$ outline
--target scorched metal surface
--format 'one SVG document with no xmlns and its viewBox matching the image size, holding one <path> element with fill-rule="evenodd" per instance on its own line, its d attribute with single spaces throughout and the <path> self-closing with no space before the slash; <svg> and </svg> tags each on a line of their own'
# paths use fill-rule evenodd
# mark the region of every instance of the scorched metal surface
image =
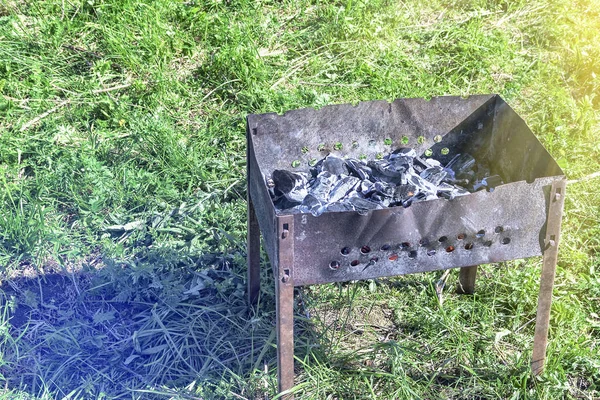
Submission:
<svg viewBox="0 0 600 400">
<path fill-rule="evenodd" d="M 491 263 L 540 255 L 550 252 L 556 253 L 564 196 L 565 180 L 564 173 L 520 117 L 497 95 L 480 95 L 467 97 L 440 97 L 429 99 L 399 99 L 392 102 L 380 101 L 363 102 L 356 105 L 331 105 L 318 110 L 310 109 L 293 110 L 280 115 L 274 113 L 247 116 L 249 222 L 249 294 L 252 301 L 258 293 L 257 269 L 258 225 L 263 235 L 265 247 L 275 273 L 278 297 L 278 335 L 290 342 L 290 320 L 280 321 L 281 310 L 289 308 L 293 286 L 373 278 Z M 439 199 L 413 204 L 409 208 L 393 207 L 359 214 L 355 211 L 328 212 L 316 217 L 310 214 L 277 215 L 265 181 L 275 169 L 308 172 L 313 163 L 329 154 L 359 159 L 372 160 L 403 146 L 414 148 L 422 157 L 428 148 L 435 158 L 445 164 L 456 154 L 465 152 L 489 166 L 491 173 L 501 177 L 504 183 L 491 191 L 481 191 L 449 200 Z M 280 391 L 289 388 L 293 380 L 293 375 L 280 377 Z M 540 306 L 552 293 L 540 292 Z M 280 352 L 277 360 L 290 359 Z M 555 260 L 550 269 L 553 276 Z M 554 226 L 551 233 L 546 226 Z M 278 339 L 284 351 L 286 346 Z"/>
</svg>

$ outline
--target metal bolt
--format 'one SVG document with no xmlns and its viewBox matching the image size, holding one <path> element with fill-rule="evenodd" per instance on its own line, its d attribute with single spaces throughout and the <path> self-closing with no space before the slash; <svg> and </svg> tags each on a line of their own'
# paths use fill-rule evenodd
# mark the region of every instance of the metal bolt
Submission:
<svg viewBox="0 0 600 400">
<path fill-rule="evenodd" d="M 557 201 L 561 199 L 561 194 L 557 192 L 556 192 L 554 196 L 554 200 Z"/>
</svg>

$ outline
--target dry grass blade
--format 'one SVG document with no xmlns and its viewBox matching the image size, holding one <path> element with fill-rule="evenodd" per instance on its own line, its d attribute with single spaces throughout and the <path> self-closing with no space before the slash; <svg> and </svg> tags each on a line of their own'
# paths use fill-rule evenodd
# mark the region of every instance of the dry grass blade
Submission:
<svg viewBox="0 0 600 400">
<path fill-rule="evenodd" d="M 23 132 L 29 129 L 34 126 L 38 123 L 43 119 L 56 112 L 63 107 L 70 103 L 70 99 L 68 99 L 59 103 L 59 104 L 52 108 L 39 115 L 27 122 L 22 125 L 19 131 Z"/>
</svg>

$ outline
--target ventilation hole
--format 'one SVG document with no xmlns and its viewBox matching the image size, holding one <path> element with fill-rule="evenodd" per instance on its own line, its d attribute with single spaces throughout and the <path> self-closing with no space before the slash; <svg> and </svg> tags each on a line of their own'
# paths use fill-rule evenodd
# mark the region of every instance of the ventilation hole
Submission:
<svg viewBox="0 0 600 400">
<path fill-rule="evenodd" d="M 476 235 L 477 238 L 481 238 L 485 236 L 485 230 L 481 229 L 483 230 L 478 231 Z"/>
<path fill-rule="evenodd" d="M 490 240 L 486 241 L 482 244 L 486 247 L 491 247 L 492 245 L 492 241 Z"/>
<path fill-rule="evenodd" d="M 352 148 L 358 148 L 359 144 L 357 141 L 353 141 L 351 145 Z"/>
<path fill-rule="evenodd" d="M 293 161 L 292 161 L 291 165 L 294 169 L 295 168 L 299 167 L 301 163 L 300 162 L 299 160 L 295 160 Z"/>
<path fill-rule="evenodd" d="M 422 246 L 427 246 L 429 244 L 429 240 L 426 238 L 421 238 L 419 241 L 419 245 Z"/>
<path fill-rule="evenodd" d="M 387 251 L 392 247 L 388 244 L 383 244 L 385 245 L 382 245 L 380 249 L 383 251 Z"/>
<path fill-rule="evenodd" d="M 398 254 L 394 253 L 392 254 L 387 258 L 391 261 L 396 261 L 398 258 Z"/>
<path fill-rule="evenodd" d="M 473 248 L 473 243 L 468 243 L 466 244 L 465 244 L 464 248 L 467 250 L 472 250 Z"/>
<path fill-rule="evenodd" d="M 341 249 L 341 253 L 342 255 L 346 255 L 350 254 L 351 250 L 349 247 L 345 247 Z"/>
<path fill-rule="evenodd" d="M 466 238 L 466 234 L 462 233 L 461 233 L 457 235 L 457 239 L 460 240 L 462 240 Z"/>
<path fill-rule="evenodd" d="M 308 165 L 311 166 L 311 167 L 316 165 L 317 163 L 317 159 L 313 158 L 308 161 Z"/>
<path fill-rule="evenodd" d="M 365 154 L 361 154 L 360 156 L 359 154 L 359 159 L 361 160 L 365 160 L 367 158 Z"/>
<path fill-rule="evenodd" d="M 434 256 L 436 254 L 436 250 L 435 249 L 432 249 L 428 250 L 426 254 L 429 256 Z"/>
<path fill-rule="evenodd" d="M 497 226 L 494 231 L 496 232 L 494 233 L 500 233 L 504 231 L 504 228 L 501 226 Z"/>
<path fill-rule="evenodd" d="M 409 139 L 408 136 L 402 136 L 401 141 L 401 143 L 405 145 L 409 143 Z"/>
<path fill-rule="evenodd" d="M 428 157 L 431 157 L 433 155 L 433 151 L 431 149 L 427 149 L 426 151 L 425 149 L 424 155 Z"/>
<path fill-rule="evenodd" d="M 302 154 L 304 154 L 308 153 L 309 149 L 307 146 L 303 146 L 301 150 Z"/>
<path fill-rule="evenodd" d="M 417 143 L 419 144 L 423 144 L 425 141 L 425 137 L 423 136 L 419 136 L 417 139 Z"/>
<path fill-rule="evenodd" d="M 441 243 L 446 242 L 448 240 L 447 236 L 442 236 L 437 240 Z"/>
<path fill-rule="evenodd" d="M 511 241 L 511 239 L 507 237 L 506 237 L 502 239 L 502 244 L 506 245 L 510 243 Z"/>
<path fill-rule="evenodd" d="M 442 136 L 440 135 L 436 135 L 433 140 L 434 140 L 435 143 L 438 143 L 442 141 Z"/>
<path fill-rule="evenodd" d="M 454 251 L 455 249 L 455 247 L 453 246 L 449 246 L 446 248 L 446 252 L 450 253 Z"/>
<path fill-rule="evenodd" d="M 371 248 L 370 247 L 365 245 L 366 246 L 362 246 L 360 250 L 361 253 L 366 254 L 370 252 L 371 250 Z"/>
<path fill-rule="evenodd" d="M 343 147 L 342 143 L 340 142 L 338 142 L 334 144 L 334 149 L 337 150 L 341 150 Z"/>
<path fill-rule="evenodd" d="M 416 252 L 418 251 L 413 250 L 411 252 L 410 250 L 408 257 L 412 259 L 415 259 L 416 258 L 418 253 Z"/>
<path fill-rule="evenodd" d="M 377 153 L 376 155 L 376 159 L 379 160 L 383 159 L 383 154 L 381 153 Z"/>
<path fill-rule="evenodd" d="M 353 260 L 350 264 L 351 266 L 355 266 L 359 265 L 359 260 Z"/>
<path fill-rule="evenodd" d="M 318 145 L 317 148 L 318 151 L 322 152 L 326 150 L 326 145 L 323 143 L 322 143 Z"/>
<path fill-rule="evenodd" d="M 442 155 L 446 155 L 449 154 L 449 149 L 447 148 L 442 148 L 440 152 Z"/>
<path fill-rule="evenodd" d="M 376 140 L 372 139 L 370 141 L 369 139 L 368 145 L 371 147 L 375 147 L 377 143 L 376 144 Z"/>
<path fill-rule="evenodd" d="M 401 249 L 404 250 L 408 250 L 411 246 L 412 245 L 408 242 L 405 242 L 401 243 Z"/>
<path fill-rule="evenodd" d="M 329 268 L 333 270 L 338 270 L 340 267 L 340 263 L 337 261 L 331 261 L 330 265 L 329 263 Z"/>
<path fill-rule="evenodd" d="M 384 140 L 384 144 L 390 146 L 388 145 L 392 145 L 392 143 L 393 143 L 391 138 L 387 138 Z"/>
</svg>

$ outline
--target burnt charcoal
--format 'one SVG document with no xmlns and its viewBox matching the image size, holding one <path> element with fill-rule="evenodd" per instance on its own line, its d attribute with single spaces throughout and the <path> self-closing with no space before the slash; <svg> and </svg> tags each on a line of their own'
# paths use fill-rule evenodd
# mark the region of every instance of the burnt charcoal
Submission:
<svg viewBox="0 0 600 400">
<path fill-rule="evenodd" d="M 430 200 L 437 199 L 437 195 L 432 194 L 428 194 L 424 192 L 419 192 L 404 202 L 402 203 L 403 207 L 407 207 L 415 203 Z"/>
<path fill-rule="evenodd" d="M 374 202 L 384 207 L 388 207 L 392 202 L 392 199 L 389 197 L 381 195 L 382 194 L 374 193 L 369 199 Z"/>
<path fill-rule="evenodd" d="M 437 196 L 451 200 L 456 197 L 465 195 L 470 193 L 469 191 L 457 185 L 453 185 L 443 182 L 438 186 Z"/>
<path fill-rule="evenodd" d="M 323 161 L 321 168 L 321 172 L 328 172 L 333 175 L 349 175 L 349 170 L 345 160 L 330 154 Z"/>
<path fill-rule="evenodd" d="M 396 187 L 393 195 L 393 199 L 395 203 L 401 203 L 405 201 L 414 196 L 417 191 L 417 187 L 413 185 L 408 184 L 406 185 L 401 185 Z"/>
<path fill-rule="evenodd" d="M 349 159 L 345 161 L 349 170 L 352 175 L 357 177 L 362 180 L 366 180 L 370 178 L 372 171 L 368 166 L 358 160 L 354 159 Z"/>
<path fill-rule="evenodd" d="M 342 203 L 329 203 L 326 207 L 326 211 L 329 212 L 351 211 L 353 211 L 353 207 L 352 205 L 345 202 L 340 202 Z"/>
<path fill-rule="evenodd" d="M 374 192 L 375 188 L 374 183 L 369 180 L 366 179 L 362 181 L 360 185 L 357 189 L 359 193 L 360 193 L 364 196 L 368 196 Z"/>
<path fill-rule="evenodd" d="M 386 158 L 393 169 L 399 172 L 403 172 L 407 170 L 413 166 L 413 161 L 416 156 L 414 149 L 408 148 L 402 148 L 395 151 L 388 156 Z"/>
<path fill-rule="evenodd" d="M 402 184 L 406 179 L 403 171 L 398 171 L 394 168 L 392 164 L 385 160 L 379 160 L 377 161 L 369 161 L 367 165 L 371 168 L 372 172 L 371 176 L 374 180 L 378 181 L 382 181 L 395 184 Z"/>
<path fill-rule="evenodd" d="M 427 158 L 426 160 L 425 158 L 425 163 L 430 167 L 441 167 L 442 164 L 439 161 L 432 158 Z"/>
<path fill-rule="evenodd" d="M 415 157 L 414 159 L 413 166 L 414 170 L 418 173 L 420 173 L 424 170 L 430 167 L 425 160 L 420 157 Z"/>
<path fill-rule="evenodd" d="M 352 176 L 347 176 L 340 179 L 335 185 L 332 189 L 329 195 L 329 202 L 333 203 L 341 200 L 358 186 L 361 180 Z"/>
<path fill-rule="evenodd" d="M 299 207 L 303 212 L 308 212 L 315 216 L 319 216 L 321 214 L 325 211 L 325 203 L 320 200 L 312 194 L 308 194 L 305 198 L 302 203 Z"/>
<path fill-rule="evenodd" d="M 301 205 L 306 208 L 311 209 L 315 207 L 319 207 L 323 205 L 323 203 L 317 198 L 313 195 L 312 194 L 308 194 L 304 199 Z"/>
<path fill-rule="evenodd" d="M 394 187 L 387 183 L 383 182 L 375 182 L 373 186 L 374 191 L 378 194 L 385 197 L 392 197 L 394 193 Z"/>
<path fill-rule="evenodd" d="M 351 197 L 346 201 L 353 206 L 356 211 L 365 211 L 379 209 L 383 209 L 382 205 L 379 204 L 372 201 L 355 196 L 356 197 Z"/>
<path fill-rule="evenodd" d="M 439 186 L 442 181 L 446 176 L 447 174 L 441 166 L 433 166 L 426 169 L 420 173 L 420 177 L 434 185 Z"/>
<path fill-rule="evenodd" d="M 321 201 L 326 202 L 328 201 L 330 192 L 338 181 L 337 177 L 326 171 L 324 171 L 317 175 L 317 177 L 312 181 L 308 192 Z"/>
<path fill-rule="evenodd" d="M 287 210 L 295 207 L 300 205 L 300 202 L 288 200 L 285 196 L 282 196 L 274 200 L 274 205 L 276 209 L 281 210 Z"/>
<path fill-rule="evenodd" d="M 424 179 L 419 175 L 414 174 L 410 174 L 412 175 L 409 175 L 408 182 L 413 185 L 417 187 L 420 191 L 424 192 L 435 193 L 437 192 L 437 189 L 435 185 Z"/>
<path fill-rule="evenodd" d="M 491 192 L 492 191 L 498 186 L 504 183 L 499 175 L 492 175 L 494 176 L 489 176 L 484 178 L 479 181 L 475 182 L 473 186 L 473 191 L 478 191 L 485 188 L 486 189 Z"/>
<path fill-rule="evenodd" d="M 300 203 L 308 193 L 307 186 L 307 179 L 304 175 L 295 173 L 285 170 L 275 170 L 272 175 L 272 179 L 274 184 L 274 192 L 276 196 L 283 196 L 291 202 Z"/>
<path fill-rule="evenodd" d="M 280 170 L 274 171 L 271 178 L 264 178 L 278 213 L 309 213 L 317 217 L 325 212 L 340 211 L 353 211 L 363 214 L 373 210 L 394 206 L 408 207 L 414 203 L 441 198 L 450 200 L 483 189 L 491 191 L 503 182 L 499 175 L 490 175 L 488 166 L 483 163 L 475 164 L 475 158 L 465 153 L 456 155 L 444 167 L 439 161 L 432 158 L 419 157 L 413 149 L 401 148 L 381 159 L 364 162 L 354 159 L 344 159 L 331 155 L 317 162 L 311 170 L 312 176 L 309 182 L 307 174 Z"/>
</svg>

